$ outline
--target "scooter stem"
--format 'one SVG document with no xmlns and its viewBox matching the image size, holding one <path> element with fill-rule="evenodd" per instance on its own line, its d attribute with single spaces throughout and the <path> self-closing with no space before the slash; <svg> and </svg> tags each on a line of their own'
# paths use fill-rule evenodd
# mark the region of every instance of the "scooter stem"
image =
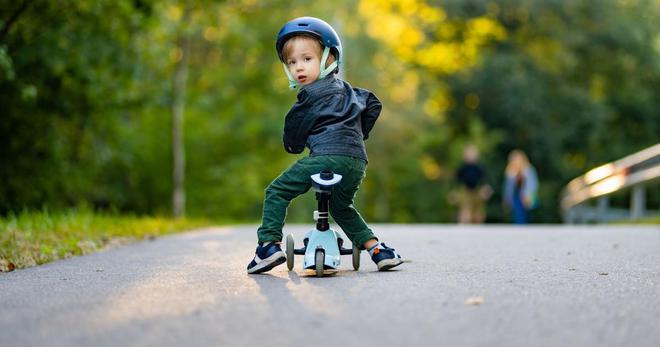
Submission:
<svg viewBox="0 0 660 347">
<path fill-rule="evenodd" d="M 316 229 L 320 231 L 327 231 L 329 228 L 329 204 L 330 192 L 317 192 L 316 196 L 318 203 L 318 216 Z"/>
<path fill-rule="evenodd" d="M 315 218 L 317 221 L 317 230 L 322 231 L 327 231 L 329 228 L 329 204 L 331 193 L 333 186 L 341 181 L 342 175 L 336 174 L 329 170 L 324 170 L 319 173 L 311 176 L 313 185 L 316 192 L 316 198 L 318 202 L 318 209 L 315 213 Z"/>
</svg>

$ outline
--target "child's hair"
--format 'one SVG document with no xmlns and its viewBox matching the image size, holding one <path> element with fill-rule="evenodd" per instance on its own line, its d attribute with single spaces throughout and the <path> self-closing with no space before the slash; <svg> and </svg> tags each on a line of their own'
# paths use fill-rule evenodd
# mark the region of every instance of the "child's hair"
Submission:
<svg viewBox="0 0 660 347">
<path fill-rule="evenodd" d="M 325 47 L 322 45 L 318 38 L 310 34 L 301 33 L 296 35 L 289 38 L 284 44 L 282 50 L 282 56 L 286 62 L 287 58 L 291 52 L 294 42 L 300 40 L 312 41 L 314 45 L 319 58 L 320 59 L 323 51 Z M 333 63 L 336 58 L 333 53 L 329 54 L 326 64 L 326 67 Z"/>
</svg>

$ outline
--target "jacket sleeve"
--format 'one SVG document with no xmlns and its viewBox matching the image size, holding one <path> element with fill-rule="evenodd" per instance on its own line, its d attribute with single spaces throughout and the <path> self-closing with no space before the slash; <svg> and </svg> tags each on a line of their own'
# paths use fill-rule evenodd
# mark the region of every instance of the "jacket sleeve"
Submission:
<svg viewBox="0 0 660 347">
<path fill-rule="evenodd" d="M 307 99 L 306 95 L 301 92 L 299 95 L 298 101 L 286 115 L 283 138 L 283 143 L 285 150 L 289 153 L 298 154 L 304 151 L 308 136 L 314 124 L 314 117 L 311 108 L 311 104 Z"/>
<path fill-rule="evenodd" d="M 365 104 L 365 108 L 361 114 L 361 126 L 364 140 L 368 139 L 370 131 L 371 131 L 382 110 L 382 104 L 373 92 L 359 88 L 353 88 L 360 99 L 364 100 Z"/>
</svg>

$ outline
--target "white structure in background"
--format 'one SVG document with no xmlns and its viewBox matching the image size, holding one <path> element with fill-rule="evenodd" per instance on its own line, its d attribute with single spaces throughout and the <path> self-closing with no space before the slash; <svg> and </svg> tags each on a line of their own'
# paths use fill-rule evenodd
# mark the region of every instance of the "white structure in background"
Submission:
<svg viewBox="0 0 660 347">
<path fill-rule="evenodd" d="M 648 214 L 646 207 L 645 187 L 650 184 L 658 182 L 660 175 L 660 143 L 619 160 L 600 166 L 573 180 L 567 185 L 563 192 L 560 203 L 565 223 L 592 222 L 599 222 L 630 219 L 637 220 Z M 609 195 L 627 189 L 631 188 L 630 209 L 617 209 L 609 207 Z M 590 206 L 588 202 L 598 197 L 596 207 Z"/>
</svg>

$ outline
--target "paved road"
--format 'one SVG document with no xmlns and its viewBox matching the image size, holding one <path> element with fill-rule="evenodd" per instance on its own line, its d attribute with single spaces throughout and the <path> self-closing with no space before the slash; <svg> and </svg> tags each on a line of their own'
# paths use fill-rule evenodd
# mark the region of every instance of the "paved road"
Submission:
<svg viewBox="0 0 660 347">
<path fill-rule="evenodd" d="M 342 270 L 335 277 L 319 278 L 307 276 L 300 268 L 301 258 L 297 255 L 295 272 L 287 272 L 285 264 L 266 275 L 247 276 L 244 269 L 255 247 L 254 226 L 213 228 L 157 239 L 25 270 L 0 275 L 0 346 L 401 346 L 657 346 L 660 339 L 660 226 L 640 227 L 583 227 L 545 226 L 521 228 L 509 226 L 468 227 L 445 225 L 374 225 L 378 235 L 412 262 L 401 265 L 399 272 L 379 273 L 364 252 L 360 272 L 353 272 L 349 255 L 343 258 Z M 300 241 L 307 227 L 287 226 Z"/>
</svg>

